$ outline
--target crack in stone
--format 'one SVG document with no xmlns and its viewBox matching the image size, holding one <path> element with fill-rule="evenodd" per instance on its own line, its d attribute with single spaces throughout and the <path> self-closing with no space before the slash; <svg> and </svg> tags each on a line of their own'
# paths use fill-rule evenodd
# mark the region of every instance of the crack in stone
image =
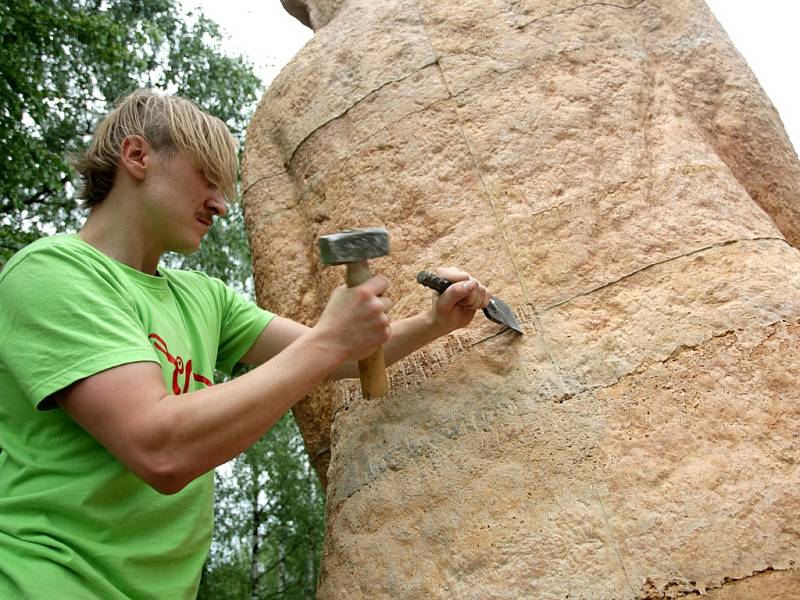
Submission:
<svg viewBox="0 0 800 600">
<path fill-rule="evenodd" d="M 530 218 L 546 215 L 564 208 L 569 208 L 584 203 L 593 204 L 595 200 L 602 197 L 606 198 L 614 196 L 620 192 L 625 192 L 634 188 L 643 181 L 647 180 L 650 175 L 642 175 L 629 180 L 612 184 L 604 188 L 595 190 L 594 193 L 578 200 L 570 200 L 557 203 L 541 210 L 530 213 Z"/>
<path fill-rule="evenodd" d="M 589 391 L 594 392 L 611 388 L 626 380 L 645 373 L 653 366 L 657 364 L 664 365 L 676 359 L 684 353 L 697 350 L 715 340 L 727 337 L 736 332 L 732 329 L 727 329 L 723 331 L 715 333 L 697 343 L 692 345 L 686 344 L 681 344 L 671 351 L 669 355 L 661 359 L 646 359 L 642 361 L 632 370 L 622 375 L 612 382 L 605 384 L 587 387 L 572 395 L 578 395 Z M 768 324 L 765 327 L 773 325 L 781 320 Z"/>
<path fill-rule="evenodd" d="M 270 219 L 282 213 L 296 209 L 300 206 L 300 202 L 296 201 L 295 203 L 287 206 L 278 208 L 268 212 L 260 212 L 257 220 L 252 222 L 252 227 L 256 230 L 270 221 Z"/>
<path fill-rule="evenodd" d="M 351 159 L 358 147 L 393 126 L 414 115 L 419 114 L 437 105 L 454 99 L 446 89 L 448 95 L 427 104 L 416 110 L 409 112 L 373 131 L 363 138 L 356 140 L 353 145 L 355 149 L 342 158 L 334 160 L 334 165 L 314 174 L 313 180 L 323 179 L 333 168 L 339 169 Z M 392 83 L 400 82 L 437 63 L 435 61 L 425 65 L 414 72 L 400 79 L 388 82 L 366 95 L 344 112 L 328 121 L 310 133 L 295 149 L 287 164 L 291 165 L 300 147 L 306 141 L 315 133 L 334 121 L 344 116 L 348 112 L 371 94 Z M 310 197 L 312 192 L 311 184 L 307 182 L 294 204 L 269 213 L 271 215 L 298 207 Z M 284 173 L 295 179 L 287 169 L 279 173 L 264 177 L 249 185 L 245 193 L 258 183 L 268 178 L 272 178 Z"/>
<path fill-rule="evenodd" d="M 576 391 L 559 396 L 553 396 L 549 399 L 556 403 L 562 403 L 575 397 L 586 393 L 609 389 L 626 380 L 645 373 L 655 365 L 665 365 L 687 352 L 695 351 L 702 348 L 710 343 L 736 334 L 741 328 L 729 329 L 712 334 L 694 345 L 681 344 L 672 350 L 669 355 L 661 359 L 645 358 L 632 370 L 621 375 L 610 383 L 584 387 Z M 772 338 L 776 333 L 767 331 L 780 323 L 800 325 L 800 319 L 793 319 L 781 318 L 760 326 L 766 333 L 759 341 L 764 342 Z"/>
<path fill-rule="evenodd" d="M 259 178 L 253 182 L 248 185 L 242 192 L 242 196 L 244 196 L 256 185 L 263 182 L 288 173 L 286 169 L 281 170 L 281 171 L 270 174 L 264 176 Z"/>
<path fill-rule="evenodd" d="M 532 19 L 517 26 L 517 29 L 524 29 L 530 25 L 547 19 L 566 14 L 574 13 L 582 9 L 597 6 L 604 6 L 624 10 L 632 10 L 637 8 L 648 0 L 641 0 L 630 6 L 618 5 L 613 3 L 603 2 L 592 2 L 583 4 L 570 8 L 558 11 Z"/>
<path fill-rule="evenodd" d="M 585 297 L 623 281 L 632 277 L 639 273 L 670 262 L 702 253 L 712 249 L 739 243 L 759 241 L 778 241 L 792 247 L 784 237 L 765 236 L 764 237 L 744 238 L 733 239 L 709 245 L 686 252 L 672 257 L 668 257 L 662 260 L 651 263 L 604 284 L 587 291 L 576 294 L 566 299 L 540 309 L 539 313 L 542 314 L 568 303 L 578 298 Z"/>
<path fill-rule="evenodd" d="M 506 68 L 491 68 L 495 76 L 500 77 L 519 71 L 529 70 L 534 71 L 542 68 L 544 63 L 532 61 L 530 62 L 523 62 L 517 65 Z M 479 79 L 473 84 L 465 86 L 460 89 L 456 92 L 452 92 L 453 98 L 457 100 L 465 93 L 485 86 L 495 82 L 496 77 L 489 76 Z M 486 56 L 499 61 L 500 59 L 488 53 L 482 53 L 468 52 L 476 45 L 459 52 L 444 54 L 440 56 L 440 61 L 447 58 L 468 55 L 481 57 Z M 562 51 L 557 54 L 560 56 L 567 51 Z"/>
<path fill-rule="evenodd" d="M 608 516 L 608 512 L 602 499 L 598 494 L 597 499 L 601 512 L 605 527 L 609 536 L 614 543 L 613 549 L 623 573 L 627 586 L 631 593 L 634 593 L 634 589 L 632 584 L 619 547 L 619 543 L 616 536 L 613 531 Z"/>
<path fill-rule="evenodd" d="M 300 140 L 295 146 L 291 152 L 286 164 L 291 165 L 298 150 L 313 134 L 327 126 L 329 124 L 343 117 L 351 110 L 371 95 L 392 84 L 401 82 L 413 76 L 431 65 L 438 64 L 438 57 L 434 57 L 434 59 L 418 67 L 409 73 L 397 78 L 385 82 L 365 94 L 350 104 L 347 108 L 337 115 L 330 118 L 323 123 L 317 126 Z"/>
<path fill-rule="evenodd" d="M 316 180 L 322 179 L 334 168 L 338 170 L 348 163 L 358 149 L 358 147 L 393 126 L 414 115 L 419 114 L 437 105 L 453 99 L 449 96 L 434 101 L 416 110 L 409 112 L 373 131 L 363 138 L 356 140 L 353 145 L 355 149 L 340 159 L 335 159 L 333 165 L 324 170 L 314 173 L 313 179 Z M 311 193 L 311 186 L 307 183 L 304 188 L 298 201 L 298 205 L 308 199 Z"/>
</svg>

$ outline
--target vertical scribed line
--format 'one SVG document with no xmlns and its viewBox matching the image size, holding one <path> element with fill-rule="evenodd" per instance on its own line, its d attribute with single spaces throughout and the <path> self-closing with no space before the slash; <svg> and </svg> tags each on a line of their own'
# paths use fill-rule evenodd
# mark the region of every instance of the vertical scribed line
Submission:
<svg viewBox="0 0 800 600">
<path fill-rule="evenodd" d="M 607 510 L 601 496 L 596 496 L 607 533 L 613 546 L 613 550 L 623 574 L 629 590 L 632 596 L 636 595 L 627 569 L 624 562 L 619 546 L 619 542 L 612 529 L 608 516 Z"/>
<path fill-rule="evenodd" d="M 540 317 L 529 295 L 523 278 L 514 258 L 511 246 L 494 199 L 487 185 L 473 146 L 468 137 L 460 114 L 456 104 L 454 108 L 460 134 L 467 148 L 472 165 L 479 179 L 481 188 L 492 213 L 497 228 L 502 238 L 506 253 L 525 299 L 525 303 L 531 310 L 533 323 L 537 334 L 541 339 L 548 357 L 554 369 L 559 382 L 564 393 L 568 392 L 566 384 L 545 337 Z M 427 29 L 417 0 L 413 0 L 419 22 L 431 51 L 432 58 L 436 65 L 449 99 L 456 100 L 441 63 L 440 57 L 433 44 L 430 34 Z"/>
</svg>

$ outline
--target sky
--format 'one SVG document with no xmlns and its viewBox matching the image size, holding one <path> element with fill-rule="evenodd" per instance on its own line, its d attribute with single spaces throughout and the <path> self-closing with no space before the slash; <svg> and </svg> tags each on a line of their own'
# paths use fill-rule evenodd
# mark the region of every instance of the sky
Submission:
<svg viewBox="0 0 800 600">
<path fill-rule="evenodd" d="M 800 36 L 797 31 L 800 20 L 800 2 L 788 0 L 706 0 L 708 4 L 739 51 L 745 58 L 779 113 L 795 149 L 800 148 L 800 79 L 796 62 L 800 57 Z M 200 7 L 205 15 L 220 25 L 228 48 L 247 57 L 254 66 L 257 74 L 268 84 L 313 35 L 311 31 L 285 12 L 279 0 L 182 0 L 185 10 Z"/>
</svg>

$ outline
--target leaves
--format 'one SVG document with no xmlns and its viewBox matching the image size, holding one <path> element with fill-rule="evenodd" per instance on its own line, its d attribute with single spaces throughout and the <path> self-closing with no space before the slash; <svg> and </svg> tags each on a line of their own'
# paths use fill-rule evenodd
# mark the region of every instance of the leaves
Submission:
<svg viewBox="0 0 800 600">
<path fill-rule="evenodd" d="M 310 467 L 294 420 L 289 413 L 246 452 L 231 462 L 231 476 L 217 476 L 217 492 L 215 537 L 197 599 L 242 599 L 278 597 L 284 599 L 309 599 L 314 597 L 322 543 L 324 498 L 317 478 Z"/>
<path fill-rule="evenodd" d="M 69 165 L 69 156 L 85 147 L 96 124 L 115 99 L 138 87 L 153 87 L 189 97 L 227 123 L 233 132 L 241 137 L 254 107 L 261 83 L 243 57 L 226 55 L 222 48 L 218 26 L 200 14 L 189 24 L 172 0 L 71 0 L 6 0 L 0 7 L 0 133 L 2 175 L 0 184 L 0 268 L 24 239 L 76 229 L 82 217 L 74 199 L 73 172 Z"/>
</svg>

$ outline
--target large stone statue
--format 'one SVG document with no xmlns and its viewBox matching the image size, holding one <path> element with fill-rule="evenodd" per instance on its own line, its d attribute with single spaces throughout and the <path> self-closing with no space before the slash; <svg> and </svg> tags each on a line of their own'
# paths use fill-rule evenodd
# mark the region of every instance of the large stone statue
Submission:
<svg viewBox="0 0 800 600">
<path fill-rule="evenodd" d="M 527 334 L 520 337 L 483 318 L 390 370 L 391 394 L 365 401 L 355 385 L 330 385 L 295 410 L 311 457 L 328 488 L 327 533 L 318 596 L 323 599 L 590 599 L 672 598 L 706 593 L 713 599 L 800 598 L 800 327 L 800 165 L 773 107 L 702 0 L 283 0 L 289 11 L 315 29 L 315 36 L 270 86 L 246 135 L 244 199 L 260 304 L 310 325 L 343 275 L 340 268 L 321 266 L 315 238 L 350 227 L 385 226 L 392 237 L 391 255 L 373 264 L 391 279 L 396 318 L 415 312 L 431 295 L 413 280 L 417 270 L 451 264 L 468 269 L 517 310 Z"/>
</svg>

